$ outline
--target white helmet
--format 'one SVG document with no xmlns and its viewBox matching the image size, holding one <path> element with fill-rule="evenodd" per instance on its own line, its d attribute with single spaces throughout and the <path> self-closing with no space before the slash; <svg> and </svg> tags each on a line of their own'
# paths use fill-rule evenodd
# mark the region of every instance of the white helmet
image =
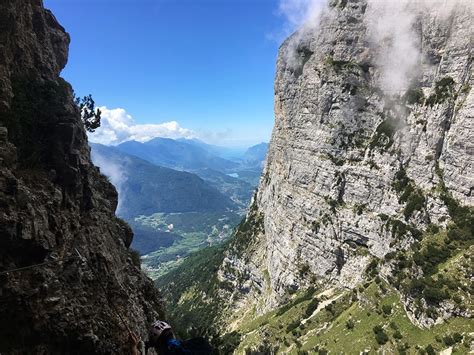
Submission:
<svg viewBox="0 0 474 355">
<path fill-rule="evenodd" d="M 162 333 L 166 330 L 170 330 L 172 329 L 170 325 L 167 323 L 159 320 L 155 322 L 150 329 L 149 334 L 149 338 L 152 339 L 152 338 L 156 339 L 160 337 Z"/>
</svg>

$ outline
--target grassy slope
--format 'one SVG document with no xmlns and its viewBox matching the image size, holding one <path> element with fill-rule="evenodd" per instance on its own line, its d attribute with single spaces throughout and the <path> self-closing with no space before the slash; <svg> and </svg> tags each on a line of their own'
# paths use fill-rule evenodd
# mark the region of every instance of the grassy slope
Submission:
<svg viewBox="0 0 474 355">
<path fill-rule="evenodd" d="M 294 295 L 291 301 L 282 307 L 266 314 L 257 316 L 254 308 L 241 313 L 239 325 L 234 332 L 226 334 L 219 339 L 218 345 L 223 353 L 235 352 L 241 354 L 251 351 L 287 353 L 295 354 L 316 353 L 358 353 L 368 349 L 373 354 L 377 350 L 389 353 L 423 353 L 429 344 L 437 351 L 448 348 L 449 342 L 445 337 L 458 333 L 462 335 L 462 339 L 457 341 L 453 348 L 455 354 L 467 353 L 471 340 L 468 334 L 474 332 L 474 320 L 462 317 L 454 317 L 429 329 L 416 327 L 408 318 L 401 302 L 399 293 L 395 288 L 379 278 L 376 271 L 366 283 L 354 291 L 340 290 L 331 295 L 326 293 L 322 296 L 317 290 L 301 291 Z M 224 311 L 222 292 L 228 286 L 217 280 L 216 271 L 222 263 L 224 251 L 242 236 L 236 235 L 233 240 L 218 248 L 207 249 L 193 255 L 182 264 L 177 271 L 160 279 L 157 286 L 164 286 L 165 297 L 174 308 L 169 311 L 178 328 L 189 334 L 189 326 L 199 324 L 211 324 L 216 326 L 209 332 L 214 335 L 219 333 Z M 469 240 L 446 260 L 438 264 L 432 276 L 443 274 L 445 278 L 453 280 L 457 288 L 449 290 L 452 296 L 461 295 L 466 308 L 472 311 L 472 304 L 470 292 L 465 292 L 459 285 L 468 285 L 474 249 Z M 427 235 L 421 243 L 420 251 L 432 244 L 439 244 L 443 242 L 447 231 L 441 231 L 432 235 Z M 389 339 L 385 344 L 378 344 L 374 331 L 375 326 L 380 326 Z M 315 313 L 314 299 L 318 299 L 321 310 Z M 245 223 L 242 223 L 237 231 L 245 230 Z"/>
<path fill-rule="evenodd" d="M 241 342 L 235 352 L 240 354 L 246 351 L 276 351 L 280 353 L 300 354 L 309 353 L 324 353 L 324 350 L 334 353 L 358 354 L 366 350 L 372 352 L 378 350 L 390 353 L 403 353 L 403 348 L 408 353 L 416 353 L 430 344 L 438 351 L 448 347 L 443 341 L 443 337 L 456 333 L 463 335 L 462 341 L 456 343 L 453 350 L 456 355 L 468 352 L 467 346 L 470 342 L 468 333 L 474 332 L 474 320 L 464 318 L 453 318 L 446 322 L 428 329 L 419 328 L 411 323 L 404 310 L 397 292 L 386 284 L 381 283 L 381 287 L 372 281 L 355 293 L 343 290 L 341 295 L 333 295 L 340 297 L 329 306 L 322 309 L 309 319 L 306 310 L 313 299 L 318 297 L 317 293 L 296 295 L 290 304 L 255 319 L 237 330 L 241 335 Z M 377 343 L 373 329 L 376 326 L 382 326 L 389 339 L 383 346 Z M 391 312 L 387 315 L 383 310 L 384 305 L 391 306 Z M 395 339 L 394 334 L 399 331 L 402 339 Z M 347 328 L 348 321 L 354 324 L 352 329 Z"/>
<path fill-rule="evenodd" d="M 236 353 L 251 351 L 303 354 L 328 351 L 332 353 L 359 353 L 366 350 L 373 352 L 377 350 L 393 353 L 423 353 L 429 344 L 437 351 L 448 348 L 451 340 L 444 337 L 457 333 L 464 337 L 454 345 L 453 352 L 459 354 L 467 353 L 471 340 L 468 334 L 474 332 L 474 322 L 471 318 L 453 317 L 429 329 L 417 327 L 409 320 L 401 302 L 399 293 L 392 283 L 388 284 L 380 278 L 377 266 L 372 270 L 368 270 L 368 281 L 352 292 L 343 291 L 331 296 L 319 296 L 316 291 L 302 291 L 293 297 L 291 302 L 279 309 L 243 323 L 237 330 L 240 335 L 240 342 L 237 346 Z M 455 221 L 448 229 L 425 234 L 418 248 L 423 257 L 419 257 L 418 263 L 429 270 L 429 278 L 441 281 L 430 284 L 430 288 L 439 289 L 444 296 L 442 302 L 453 302 L 472 313 L 473 307 L 471 295 L 472 284 L 469 278 L 473 271 L 474 259 L 474 248 L 471 235 L 465 238 L 448 240 L 449 231 L 459 229 L 462 224 L 456 222 L 456 217 L 452 216 Z M 391 271 L 403 276 L 397 277 L 388 277 L 406 291 L 406 286 L 417 278 L 409 271 L 416 263 L 412 261 L 413 253 L 407 254 L 403 264 L 396 258 L 384 262 L 391 264 Z M 429 246 L 449 245 L 449 253 L 445 253 L 443 259 L 437 254 L 422 254 Z M 320 303 L 327 303 L 334 299 L 333 303 L 308 319 L 313 312 L 307 309 L 316 297 Z M 374 331 L 375 326 L 381 326 L 389 340 L 384 344 L 378 344 Z M 439 313 L 440 309 L 436 302 L 422 307 L 423 311 Z M 472 219 L 472 210 L 465 210 L 467 216 Z M 435 262 L 434 266 L 427 264 L 425 259 Z M 419 293 L 413 296 L 415 300 L 420 297 Z M 402 273 L 398 272 L 403 265 Z"/>
<path fill-rule="evenodd" d="M 474 321 L 468 317 L 454 316 L 430 328 L 420 328 L 411 323 L 403 307 L 399 292 L 410 299 L 410 304 L 419 315 L 427 315 L 437 320 L 446 304 L 453 306 L 459 314 L 473 313 L 471 276 L 473 272 L 474 258 L 473 231 L 474 219 L 473 208 L 460 206 L 441 185 L 440 194 L 448 208 L 451 219 L 446 228 L 430 225 L 426 232 L 417 231 L 415 227 L 398 222 L 397 226 L 405 228 L 397 236 L 402 239 L 407 232 L 416 235 L 417 242 L 409 249 L 399 248 L 382 260 L 374 259 L 367 271 L 367 282 L 354 291 L 341 291 L 332 296 L 329 304 L 315 314 L 314 299 L 318 298 L 320 302 L 328 302 L 315 290 L 299 291 L 287 305 L 261 316 L 256 315 L 255 309 L 240 310 L 238 316 L 242 319 L 234 332 L 222 335 L 219 345 L 222 353 L 289 353 L 294 354 L 317 353 L 359 353 L 364 351 L 386 353 L 432 354 L 452 346 L 455 354 L 467 353 L 472 340 L 470 333 L 474 332 Z M 171 278 L 159 280 L 158 285 L 163 287 L 173 306 L 172 314 L 181 328 L 193 323 L 214 325 L 213 332 L 217 333 L 234 320 L 225 316 L 226 299 L 222 292 L 231 286 L 217 280 L 216 271 L 222 263 L 224 250 L 232 250 L 233 254 L 244 258 L 250 254 L 257 230 L 263 233 L 260 214 L 251 208 L 250 218 L 240 224 L 230 242 L 221 249 L 214 249 L 209 256 L 202 252 L 188 259 Z M 385 270 L 388 284 L 380 278 L 381 269 Z M 394 221 L 386 220 L 391 227 Z"/>
</svg>

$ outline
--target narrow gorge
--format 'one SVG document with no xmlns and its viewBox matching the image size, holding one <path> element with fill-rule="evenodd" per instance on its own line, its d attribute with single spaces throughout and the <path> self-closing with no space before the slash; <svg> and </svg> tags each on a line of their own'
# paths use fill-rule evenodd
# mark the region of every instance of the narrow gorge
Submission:
<svg viewBox="0 0 474 355">
<path fill-rule="evenodd" d="M 130 221 L 160 224 L 160 240 L 150 237 L 142 247 L 148 252 L 163 252 L 156 245 L 171 243 L 178 227 L 155 212 L 215 212 L 226 233 L 217 230 L 218 242 L 199 238 L 208 232 L 189 227 L 194 249 L 165 256 L 172 267 L 161 271 L 162 262 L 156 258 L 155 283 L 142 272 L 138 253 L 129 248 L 133 240 L 132 228 L 116 215 L 119 194 L 111 183 L 91 161 L 91 149 L 72 86 L 60 76 L 68 60 L 70 36 L 40 0 L 7 0 L 0 3 L 0 354 L 129 354 L 128 333 L 133 330 L 146 340 L 148 326 L 157 319 L 167 320 L 182 338 L 206 336 L 219 354 L 465 354 L 474 352 L 473 290 L 474 240 L 474 123 L 473 66 L 474 7 L 469 0 L 328 0 L 311 9 L 301 27 L 281 44 L 278 54 L 274 87 L 275 122 L 263 173 L 245 217 L 233 232 L 229 225 L 242 215 L 260 170 L 266 144 L 255 145 L 241 163 L 233 163 L 247 180 L 227 182 L 238 174 L 232 170 L 215 171 L 199 163 L 196 154 L 187 154 L 186 164 L 174 165 L 159 156 L 167 147 L 186 146 L 182 141 L 155 137 L 147 142 L 125 141 L 116 147 L 94 146 L 108 160 L 127 162 L 131 195 L 140 191 L 146 210 L 133 205 L 132 199 L 121 199 L 129 210 Z M 177 170 L 188 164 L 197 175 Z M 225 159 L 212 159 L 216 166 L 230 164 Z M 184 216 L 188 224 L 199 219 Z M 169 148 L 173 155 L 183 151 Z M 136 152 L 146 153 L 141 161 Z"/>
</svg>

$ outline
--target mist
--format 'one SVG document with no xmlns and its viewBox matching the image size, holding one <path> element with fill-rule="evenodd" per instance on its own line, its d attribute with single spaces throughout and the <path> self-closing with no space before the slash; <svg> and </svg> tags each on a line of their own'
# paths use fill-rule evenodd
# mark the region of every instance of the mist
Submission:
<svg viewBox="0 0 474 355">
<path fill-rule="evenodd" d="M 420 34 L 416 32 L 416 25 L 419 17 L 428 12 L 433 13 L 439 21 L 447 21 L 455 10 L 474 12 L 474 1 L 466 0 L 367 0 L 368 8 L 364 19 L 367 29 L 367 36 L 374 55 L 375 65 L 379 71 L 378 83 L 380 87 L 387 96 L 399 95 L 408 89 L 419 72 L 419 67 L 423 60 L 420 45 Z M 288 66 L 294 68 L 302 64 L 298 49 L 304 41 L 310 40 L 319 27 L 322 14 L 329 17 L 333 12 L 328 5 L 328 0 L 280 0 L 279 11 L 286 19 L 284 27 L 294 32 L 287 45 L 284 57 Z"/>
<path fill-rule="evenodd" d="M 365 20 L 372 49 L 376 51 L 375 61 L 376 67 L 380 70 L 379 85 L 387 96 L 401 94 L 409 88 L 412 80 L 416 79 L 419 68 L 423 60 L 420 45 L 420 35 L 416 30 L 417 22 L 423 14 L 432 13 L 441 21 L 447 20 L 452 14 L 454 10 L 460 6 L 466 6 L 467 11 L 472 11 L 473 2 L 465 0 L 400 0 L 396 1 L 374 0 L 369 0 Z"/>
<path fill-rule="evenodd" d="M 121 167 L 117 164 L 111 162 L 99 153 L 93 151 L 92 158 L 94 164 L 100 168 L 101 173 L 105 175 L 114 186 L 118 193 L 118 203 L 116 213 L 118 215 L 120 215 L 124 208 L 123 203 L 123 198 L 125 191 L 124 185 L 127 180 L 127 176 Z"/>
<path fill-rule="evenodd" d="M 321 16 L 325 7 L 327 7 L 327 0 L 281 0 L 279 4 L 279 14 L 285 18 L 284 28 L 283 32 L 287 35 L 294 33 L 290 38 L 284 53 L 284 58 L 288 67 L 293 68 L 299 67 L 302 63 L 302 59 L 297 48 L 301 45 L 301 43 L 308 39 L 310 35 L 316 31 L 319 25 Z"/>
</svg>

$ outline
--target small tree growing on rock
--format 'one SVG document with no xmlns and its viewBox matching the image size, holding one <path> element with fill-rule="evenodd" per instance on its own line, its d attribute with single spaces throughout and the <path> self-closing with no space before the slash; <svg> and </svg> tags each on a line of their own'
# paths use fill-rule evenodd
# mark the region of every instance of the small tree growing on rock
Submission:
<svg viewBox="0 0 474 355">
<path fill-rule="evenodd" d="M 81 118 L 85 128 L 89 132 L 93 133 L 96 129 L 100 127 L 101 121 L 101 112 L 99 108 L 95 109 L 95 103 L 91 95 L 89 95 L 82 98 L 78 97 L 75 98 L 75 102 L 79 109 L 81 113 Z"/>
</svg>

